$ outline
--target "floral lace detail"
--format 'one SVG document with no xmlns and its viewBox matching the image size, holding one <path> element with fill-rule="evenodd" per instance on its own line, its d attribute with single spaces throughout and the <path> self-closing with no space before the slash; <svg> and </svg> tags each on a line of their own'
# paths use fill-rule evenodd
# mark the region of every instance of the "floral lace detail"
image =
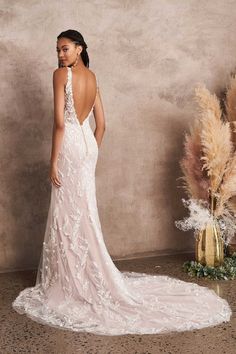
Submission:
<svg viewBox="0 0 236 354">
<path fill-rule="evenodd" d="M 140 334 L 190 330 L 215 325 L 229 320 L 232 313 L 227 301 L 217 296 L 214 291 L 196 284 L 179 280 L 171 277 L 132 272 L 120 272 L 112 261 L 105 245 L 97 207 L 95 179 L 95 171 L 98 155 L 98 146 L 87 118 L 81 127 L 78 121 L 75 112 L 72 93 L 72 72 L 68 67 L 68 79 L 65 91 L 65 131 L 58 160 L 58 171 L 62 184 L 59 188 L 52 186 L 50 204 L 40 261 L 35 286 L 23 289 L 11 305 L 19 314 L 25 314 L 30 318 L 40 323 L 69 330 L 91 332 L 96 334 L 115 335 L 134 333 Z"/>
<path fill-rule="evenodd" d="M 73 99 L 72 86 L 72 73 L 71 68 L 68 67 L 68 78 L 67 83 L 65 87 L 65 107 L 64 109 L 65 113 L 64 117 L 65 119 L 65 123 L 67 123 L 78 124 L 76 115 L 74 107 Z"/>
</svg>

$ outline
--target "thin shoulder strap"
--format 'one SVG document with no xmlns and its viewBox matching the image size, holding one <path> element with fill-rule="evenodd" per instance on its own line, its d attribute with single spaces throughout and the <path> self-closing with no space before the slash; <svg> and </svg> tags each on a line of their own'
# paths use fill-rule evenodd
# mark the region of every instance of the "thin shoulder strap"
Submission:
<svg viewBox="0 0 236 354">
<path fill-rule="evenodd" d="M 71 67 L 67 66 L 67 72 L 68 70 L 67 79 L 67 85 L 70 81 L 71 82 L 72 75 L 72 71 Z"/>
<path fill-rule="evenodd" d="M 94 73 L 96 81 L 96 86 L 98 92 L 99 86 L 99 84 L 98 79 L 96 74 Z"/>
</svg>

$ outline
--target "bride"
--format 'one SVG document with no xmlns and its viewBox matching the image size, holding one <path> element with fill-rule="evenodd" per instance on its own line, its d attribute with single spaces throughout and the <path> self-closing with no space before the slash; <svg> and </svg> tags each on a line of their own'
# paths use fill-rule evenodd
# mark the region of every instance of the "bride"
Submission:
<svg viewBox="0 0 236 354">
<path fill-rule="evenodd" d="M 216 295 L 214 291 L 202 286 L 167 276 L 156 275 L 134 272 L 120 272 L 113 262 L 105 245 L 97 208 L 95 178 L 95 171 L 99 149 L 105 129 L 104 112 L 97 78 L 94 72 L 89 69 L 89 59 L 84 38 L 78 31 L 68 30 L 57 36 L 57 48 L 59 67 L 53 72 L 54 106 L 54 121 L 52 143 L 50 174 L 51 186 L 51 196 L 42 250 L 35 285 L 22 290 L 11 305 L 19 314 L 25 314 L 34 321 L 51 326 L 79 332 L 88 332 L 105 335 L 144 334 L 191 330 L 216 325 L 230 320 L 231 310 L 226 300 Z M 89 121 L 93 113 L 97 125 L 93 134 Z"/>
</svg>

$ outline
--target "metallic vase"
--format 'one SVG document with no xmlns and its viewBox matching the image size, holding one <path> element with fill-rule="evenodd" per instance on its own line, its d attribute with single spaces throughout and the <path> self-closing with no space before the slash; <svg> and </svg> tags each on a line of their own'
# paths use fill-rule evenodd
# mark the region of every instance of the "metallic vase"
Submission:
<svg viewBox="0 0 236 354">
<path fill-rule="evenodd" d="M 200 230 L 196 238 L 195 249 L 195 253 L 196 261 L 203 265 L 214 266 L 212 267 L 218 266 L 222 264 L 224 260 L 224 242 L 221 237 L 220 233 L 220 229 L 218 224 L 215 220 L 213 223 L 209 222 L 204 229 Z"/>
</svg>

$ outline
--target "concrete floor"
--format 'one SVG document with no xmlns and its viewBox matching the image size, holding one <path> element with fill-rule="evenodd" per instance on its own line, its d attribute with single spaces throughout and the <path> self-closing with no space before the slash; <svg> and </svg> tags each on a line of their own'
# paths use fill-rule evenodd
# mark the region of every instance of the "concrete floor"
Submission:
<svg viewBox="0 0 236 354">
<path fill-rule="evenodd" d="M 207 286 L 215 290 L 217 294 L 228 300 L 233 311 L 231 322 L 213 327 L 205 329 L 161 335 L 157 334 L 113 336 L 105 336 L 83 333 L 79 333 L 53 328 L 45 325 L 41 325 L 31 320 L 24 315 L 20 315 L 11 308 L 11 303 L 20 291 L 26 287 L 33 286 L 35 281 L 36 271 L 23 271 L 0 274 L 0 282 L 1 286 L 0 299 L 0 354 L 24 353 L 31 354 L 35 353 L 44 354 L 125 354 L 157 354 L 162 353 L 175 354 L 173 353 L 185 354 L 189 353 L 194 354 L 236 354 L 236 281 L 214 281 L 203 279 L 199 280 L 191 278 L 181 270 L 182 263 L 186 260 L 195 258 L 190 254 L 184 254 L 182 255 L 153 257 L 142 259 L 134 259 L 130 260 L 114 261 L 119 270 L 124 270 L 142 272 L 146 272 L 152 274 L 161 274 L 173 276 L 186 281 L 196 282 L 200 285 Z"/>
</svg>

